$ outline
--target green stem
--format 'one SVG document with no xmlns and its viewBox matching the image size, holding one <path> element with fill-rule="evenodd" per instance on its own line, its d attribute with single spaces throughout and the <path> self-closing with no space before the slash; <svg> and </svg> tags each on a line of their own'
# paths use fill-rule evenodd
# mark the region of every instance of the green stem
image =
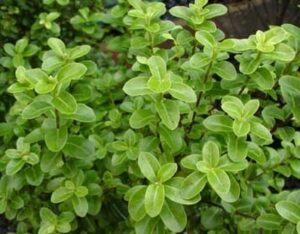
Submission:
<svg viewBox="0 0 300 234">
<path fill-rule="evenodd" d="M 55 109 L 55 114 L 56 124 L 56 128 L 59 129 L 60 127 L 60 118 L 59 113 L 57 109 Z"/>
<path fill-rule="evenodd" d="M 194 125 L 196 117 L 196 109 L 198 108 L 205 93 L 205 90 L 201 92 L 200 91 L 197 97 L 196 105 L 195 106 L 195 110 L 193 111 L 192 120 L 190 124 L 187 128 L 187 133 L 190 133 L 191 130 L 193 125 Z M 211 62 L 209 64 L 204 77 L 203 84 L 205 85 L 209 77 L 211 68 L 212 68 L 213 62 L 214 62 L 215 54 L 213 54 Z"/>
</svg>

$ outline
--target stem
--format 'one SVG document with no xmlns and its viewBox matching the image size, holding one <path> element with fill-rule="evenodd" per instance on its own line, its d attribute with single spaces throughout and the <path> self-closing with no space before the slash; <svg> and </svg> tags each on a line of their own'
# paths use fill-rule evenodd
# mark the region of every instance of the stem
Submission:
<svg viewBox="0 0 300 234">
<path fill-rule="evenodd" d="M 55 113 L 56 123 L 56 128 L 59 129 L 60 127 L 60 118 L 59 113 L 57 109 L 55 109 Z"/>
<path fill-rule="evenodd" d="M 238 96 L 240 96 L 243 92 L 247 86 L 248 80 L 249 82 L 249 77 L 248 77 L 245 83 L 242 87 L 238 93 Z"/>
<path fill-rule="evenodd" d="M 205 84 L 207 81 L 209 77 L 210 71 L 212 67 L 215 55 L 216 54 L 213 54 L 212 59 L 207 69 L 205 74 L 203 83 Z M 190 133 L 191 130 L 194 123 L 195 123 L 196 115 L 196 110 L 194 110 L 193 113 L 192 120 L 190 124 L 187 128 L 187 133 Z M 201 100 L 203 97 L 205 93 L 205 90 L 201 92 L 200 91 L 197 97 L 196 106 L 195 104 L 195 109 L 200 105 L 201 101 Z"/>
</svg>

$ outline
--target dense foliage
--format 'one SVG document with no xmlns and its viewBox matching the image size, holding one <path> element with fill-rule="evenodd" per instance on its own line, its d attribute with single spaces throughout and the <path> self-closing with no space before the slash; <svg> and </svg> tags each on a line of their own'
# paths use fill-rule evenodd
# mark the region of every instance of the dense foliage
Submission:
<svg viewBox="0 0 300 234">
<path fill-rule="evenodd" d="M 143 234 L 160 233 L 282 233 L 300 233 L 300 190 L 286 188 L 286 179 L 300 179 L 300 35 L 300 28 L 289 24 L 273 26 L 266 32 L 260 31 L 246 39 L 227 39 L 212 20 L 218 16 L 226 14 L 226 8 L 219 4 L 208 4 L 208 0 L 197 0 L 188 6 L 175 6 L 170 11 L 174 21 L 161 20 L 167 9 L 162 2 L 134 0 L 119 0 L 115 6 L 108 1 L 73 1 L 65 0 L 21 1 L 3 0 L 0 7 L 0 41 L 5 43 L 0 49 L 0 154 L 0 212 L 16 226 L 16 234 L 31 233 L 47 234 L 56 233 L 134 233 Z"/>
</svg>

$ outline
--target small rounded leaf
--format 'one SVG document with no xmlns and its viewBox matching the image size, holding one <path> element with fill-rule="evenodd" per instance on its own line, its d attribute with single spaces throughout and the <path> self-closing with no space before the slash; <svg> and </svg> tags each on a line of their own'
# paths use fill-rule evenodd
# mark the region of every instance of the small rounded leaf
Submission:
<svg viewBox="0 0 300 234">
<path fill-rule="evenodd" d="M 285 219 L 295 224 L 297 224 L 300 220 L 300 205 L 297 204 L 297 203 L 290 201 L 279 201 L 275 206 L 276 209 L 279 214 Z"/>
<path fill-rule="evenodd" d="M 65 50 L 65 44 L 60 39 L 56 38 L 49 38 L 48 40 L 48 44 L 51 49 L 58 55 L 60 56 L 64 56 Z"/>
<path fill-rule="evenodd" d="M 164 204 L 163 208 L 160 214 L 160 216 L 163 222 L 167 228 L 173 232 L 178 233 L 182 231 L 183 231 L 186 226 L 187 222 L 187 217 L 183 206 L 172 201 L 168 200 L 164 203 Z"/>
<path fill-rule="evenodd" d="M 203 160 L 208 163 L 208 165 L 212 168 L 217 167 L 219 160 L 220 155 L 219 148 L 217 144 L 211 141 L 209 141 L 204 144 L 202 151 Z"/>
<path fill-rule="evenodd" d="M 159 215 L 160 214 L 165 201 L 165 190 L 163 185 L 161 184 L 151 184 L 147 187 L 145 195 L 145 209 L 147 214 L 151 217 L 155 217 Z"/>
<path fill-rule="evenodd" d="M 168 180 L 173 177 L 177 170 L 177 164 L 175 163 L 168 163 L 161 166 L 161 167 L 158 172 L 157 175 L 158 178 L 162 183 Z"/>
<path fill-rule="evenodd" d="M 157 160 L 155 156 L 150 153 L 146 152 L 141 152 L 138 158 L 138 164 L 143 175 L 149 180 L 153 182 L 155 182 L 157 177 L 157 172 L 159 171 L 160 167 L 159 161 Z"/>
<path fill-rule="evenodd" d="M 55 96 L 52 101 L 52 105 L 63 114 L 73 114 L 76 112 L 77 108 L 77 103 L 74 97 L 69 93 L 65 91 L 62 92 L 58 94 L 60 95 Z"/>
<path fill-rule="evenodd" d="M 207 180 L 206 175 L 200 172 L 194 172 L 192 173 L 186 177 L 184 179 L 181 186 L 181 196 L 185 199 L 191 199 L 198 195 L 204 188 L 207 182 Z"/>
<path fill-rule="evenodd" d="M 76 80 L 80 79 L 86 72 L 87 71 L 87 67 L 84 65 L 80 63 L 69 63 L 60 69 L 57 74 L 56 77 L 59 82 L 63 82 L 67 81 Z"/>
<path fill-rule="evenodd" d="M 207 174 L 207 178 L 209 183 L 214 190 L 218 193 L 225 193 L 229 192 L 231 183 L 230 184 L 230 179 L 226 172 L 224 170 L 217 168 L 210 170 Z"/>
<path fill-rule="evenodd" d="M 179 82 L 172 82 L 172 84 L 170 90 L 168 91 L 171 95 L 172 96 L 177 99 L 183 101 L 187 103 L 195 103 L 197 98 L 197 97 L 193 89 L 189 86 L 183 83 Z"/>
<path fill-rule="evenodd" d="M 204 126 L 211 131 L 216 132 L 232 132 L 232 126 L 233 122 L 231 118 L 227 116 L 223 115 L 211 115 L 204 120 L 203 123 Z"/>
</svg>

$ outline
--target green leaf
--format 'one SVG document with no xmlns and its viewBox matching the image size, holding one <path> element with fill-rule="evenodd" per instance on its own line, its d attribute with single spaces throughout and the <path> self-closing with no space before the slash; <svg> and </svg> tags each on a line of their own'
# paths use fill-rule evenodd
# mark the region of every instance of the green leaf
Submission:
<svg viewBox="0 0 300 234">
<path fill-rule="evenodd" d="M 148 64 L 150 71 L 153 77 L 157 78 L 155 79 L 163 80 L 165 77 L 167 73 L 166 64 L 165 60 L 162 57 L 158 56 L 151 56 L 148 60 L 147 64 Z"/>
<path fill-rule="evenodd" d="M 281 77 L 279 81 L 280 86 L 282 94 L 285 99 L 286 94 L 290 95 L 294 97 L 296 97 L 300 96 L 299 92 L 300 86 L 300 81 L 298 77 L 290 76 L 286 76 L 288 75 Z"/>
<path fill-rule="evenodd" d="M 163 144 L 170 149 L 170 152 L 179 152 L 182 148 L 184 144 L 183 139 L 182 131 L 179 129 L 171 130 L 164 126 L 164 125 L 160 125 L 162 126 L 159 126 L 158 132 L 160 135 L 160 139 L 162 143 Z"/>
<path fill-rule="evenodd" d="M 218 193 L 225 193 L 229 192 L 230 188 L 230 179 L 226 172 L 224 170 L 217 168 L 213 168 L 215 169 L 211 169 L 207 174 L 207 178 L 209 183 L 213 189 L 215 191 Z"/>
<path fill-rule="evenodd" d="M 248 143 L 248 155 L 251 159 L 255 160 L 258 164 L 262 165 L 266 163 L 266 157 L 262 149 L 256 144 L 252 142 Z"/>
<path fill-rule="evenodd" d="M 176 172 L 177 170 L 177 164 L 175 163 L 168 163 L 161 166 L 161 167 L 158 171 L 157 176 L 159 179 L 161 183 L 162 183 L 172 178 Z"/>
<path fill-rule="evenodd" d="M 255 122 L 251 122 L 251 134 L 260 139 L 264 141 L 265 144 L 269 144 L 273 142 L 272 135 L 268 129 L 263 125 L 259 123 Z"/>
<path fill-rule="evenodd" d="M 228 192 L 223 193 L 219 191 L 216 191 L 219 196 L 220 196 L 223 201 L 230 203 L 236 202 L 239 198 L 240 194 L 240 186 L 238 182 L 236 181 L 235 177 L 231 174 L 229 174 L 230 183 L 230 187 Z"/>
<path fill-rule="evenodd" d="M 42 81 L 47 82 L 48 78 L 48 75 L 43 70 L 38 68 L 25 70 L 24 72 L 22 69 L 22 67 L 20 67 L 16 70 L 16 74 L 17 76 L 19 81 L 24 80 L 25 80 L 31 83 L 31 84 L 35 84 Z"/>
<path fill-rule="evenodd" d="M 202 158 L 200 154 L 192 154 L 190 155 L 189 155 L 185 157 L 181 160 L 181 165 L 185 168 L 192 170 L 197 170 L 196 163 L 202 159 L 200 158 Z"/>
<path fill-rule="evenodd" d="M 268 69 L 264 67 L 257 69 L 254 73 L 250 74 L 251 79 L 263 90 L 271 90 L 275 83 L 274 78 L 274 73 L 273 73 Z"/>
<path fill-rule="evenodd" d="M 163 222 L 168 229 L 175 233 L 182 232 L 186 226 L 187 222 L 187 217 L 183 206 L 180 204 L 175 203 L 169 200 L 167 200 L 164 204 L 164 205 L 160 214 L 160 216 Z"/>
<path fill-rule="evenodd" d="M 65 51 L 66 49 L 64 43 L 60 39 L 54 38 L 49 38 L 48 40 L 48 44 L 51 49 L 58 55 L 62 57 L 65 55 Z"/>
<path fill-rule="evenodd" d="M 7 90 L 7 92 L 11 93 L 13 94 L 26 92 L 28 90 L 32 90 L 32 88 L 26 84 L 15 83 L 11 85 L 10 85 Z"/>
<path fill-rule="evenodd" d="M 83 186 L 77 186 L 75 192 L 75 194 L 76 196 L 82 198 L 80 197 L 84 197 L 88 195 L 89 191 L 87 187 Z"/>
<path fill-rule="evenodd" d="M 281 217 L 276 214 L 268 213 L 264 213 L 257 218 L 256 222 L 258 226 L 264 229 L 269 230 L 279 230 L 281 228 L 282 222 L 283 221 Z"/>
<path fill-rule="evenodd" d="M 73 196 L 72 200 L 72 204 L 75 212 L 79 217 L 85 217 L 87 215 L 88 209 L 88 202 L 86 198 L 85 197 L 81 197 Z"/>
<path fill-rule="evenodd" d="M 232 132 L 232 128 L 233 122 L 228 116 L 222 115 L 211 115 L 204 120 L 203 123 L 204 126 L 211 131 L 216 132 Z"/>
<path fill-rule="evenodd" d="M 295 51 L 289 46 L 285 44 L 281 43 L 276 46 L 274 51 L 270 53 L 264 55 L 263 57 L 268 58 L 266 59 L 276 60 L 282 62 L 289 62 L 293 60 L 295 56 Z"/>
<path fill-rule="evenodd" d="M 189 86 L 183 83 L 179 82 L 172 82 L 172 84 L 170 89 L 168 92 L 175 98 L 179 100 L 183 101 L 187 103 L 195 103 L 197 99 L 197 97 L 193 89 Z"/>
<path fill-rule="evenodd" d="M 254 73 L 258 68 L 261 62 L 261 58 L 259 57 L 255 58 L 243 58 L 240 62 L 240 71 L 244 74 L 248 75 Z"/>
<path fill-rule="evenodd" d="M 40 210 L 40 216 L 43 221 L 46 221 L 52 224 L 56 224 L 57 218 L 57 217 L 50 209 L 43 207 Z"/>
<path fill-rule="evenodd" d="M 5 43 L 3 47 L 4 50 L 8 55 L 13 56 L 15 55 L 15 49 L 13 44 L 9 43 Z"/>
<path fill-rule="evenodd" d="M 141 8 L 145 5 L 144 4 L 141 0 L 128 0 L 128 3 L 135 9 L 143 10 L 142 9 L 144 8 Z"/>
<path fill-rule="evenodd" d="M 52 109 L 53 108 L 49 103 L 41 101 L 35 101 L 33 102 L 27 106 L 25 108 L 22 112 L 22 118 L 27 119 L 32 119 L 37 118 L 42 114 Z"/>
<path fill-rule="evenodd" d="M 69 63 L 61 68 L 57 73 L 56 77 L 59 82 L 64 82 L 73 80 L 77 80 L 81 78 L 86 72 L 87 70 L 86 66 L 80 63 Z"/>
<path fill-rule="evenodd" d="M 7 149 L 5 152 L 5 154 L 8 158 L 13 159 L 17 159 L 22 157 L 20 152 L 18 150 L 14 149 Z"/>
<path fill-rule="evenodd" d="M 44 173 L 41 170 L 39 165 L 28 168 L 25 172 L 25 176 L 27 183 L 33 186 L 40 186 L 43 181 L 44 177 Z"/>
<path fill-rule="evenodd" d="M 47 81 L 38 81 L 40 82 L 36 83 L 35 87 L 34 87 L 36 92 L 39 94 L 46 94 L 51 92 L 55 89 L 56 85 L 56 80 L 54 79 L 50 80 L 49 78 Z"/>
<path fill-rule="evenodd" d="M 211 141 L 209 141 L 205 143 L 202 150 L 202 155 L 204 162 L 206 162 L 209 166 L 209 167 L 213 168 L 217 167 L 218 163 L 219 163 L 219 159 L 220 155 L 219 148 L 217 144 Z"/>
<path fill-rule="evenodd" d="M 27 161 L 25 162 L 31 165 L 34 165 L 38 163 L 39 161 L 39 156 L 37 154 L 30 152 L 32 153 L 27 154 L 27 157 L 23 158 L 23 160 Z"/>
<path fill-rule="evenodd" d="M 15 47 L 15 51 L 20 54 L 22 54 L 25 49 L 28 45 L 28 39 L 26 38 L 25 38 L 18 40 L 16 43 Z"/>
<path fill-rule="evenodd" d="M 255 99 L 251 99 L 253 100 L 249 100 L 244 106 L 242 116 L 243 114 L 243 118 L 248 119 L 254 115 L 257 111 L 259 107 L 259 100 Z"/>
<path fill-rule="evenodd" d="M 232 135 L 229 139 L 228 144 L 228 155 L 229 157 L 232 161 L 237 162 L 243 161 L 246 157 L 248 152 L 248 147 L 247 143 L 244 139 L 240 138 L 237 138 L 233 136 Z"/>
<path fill-rule="evenodd" d="M 73 48 L 68 51 L 69 59 L 74 60 L 78 58 L 82 57 L 90 52 L 91 48 L 89 45 L 80 45 L 82 46 L 77 46 Z"/>
<path fill-rule="evenodd" d="M 17 68 L 19 66 L 24 66 L 24 59 L 22 55 L 20 54 L 15 54 L 12 59 L 12 62 L 15 68 Z"/>
<path fill-rule="evenodd" d="M 62 127 L 58 128 L 48 128 L 44 130 L 45 133 L 44 138 L 45 136 L 45 142 L 49 150 L 53 152 L 57 152 L 61 151 L 64 147 L 67 141 L 68 137 L 68 132 L 67 127 Z"/>
<path fill-rule="evenodd" d="M 184 6 L 175 6 L 170 9 L 170 14 L 178 18 L 184 19 L 185 21 L 190 22 L 191 20 L 191 16 L 190 12 L 188 8 Z"/>
<path fill-rule="evenodd" d="M 235 119 L 240 119 L 242 116 L 242 114 L 244 107 L 243 103 L 236 97 L 232 96 L 225 96 L 222 100 L 222 106 L 221 106 L 224 111 L 230 116 Z"/>
<path fill-rule="evenodd" d="M 165 190 L 165 196 L 176 203 L 186 205 L 190 205 L 195 204 L 201 200 L 201 198 L 200 194 L 197 195 L 191 199 L 184 199 L 181 195 L 181 189 L 180 189 L 183 182 L 183 177 L 173 177 L 173 178 L 164 184 Z"/>
<path fill-rule="evenodd" d="M 41 162 L 40 166 L 42 171 L 46 173 L 47 173 L 54 170 L 60 166 L 64 165 L 62 159 L 61 154 L 57 153 L 53 153 L 49 151 L 46 151 L 42 156 Z"/>
<path fill-rule="evenodd" d="M 173 130 L 177 128 L 180 118 L 180 114 L 178 105 L 175 101 L 169 100 L 163 100 L 156 103 L 156 109 L 161 119 L 163 124 L 171 130 Z"/>
<path fill-rule="evenodd" d="M 274 44 L 278 44 L 286 39 L 287 35 L 286 31 L 282 28 L 280 27 L 274 27 L 272 28 L 266 32 L 265 33 L 265 37 L 267 42 L 276 45 Z"/>
<path fill-rule="evenodd" d="M 137 223 L 136 222 L 135 229 L 136 234 L 153 234 L 157 224 L 158 220 L 157 218 L 151 218 L 147 216 L 146 217 Z"/>
<path fill-rule="evenodd" d="M 208 163 L 209 162 L 203 161 L 198 161 L 196 164 L 196 169 L 201 172 L 207 174 L 211 169 Z"/>
<path fill-rule="evenodd" d="M 210 230 L 217 229 L 221 228 L 224 223 L 224 216 L 221 209 L 221 208 L 216 207 L 212 206 L 207 208 L 202 209 L 201 214 L 201 223 L 203 226 L 205 228 Z"/>
<path fill-rule="evenodd" d="M 59 232 L 64 233 L 68 233 L 70 232 L 72 228 L 70 224 L 71 223 L 63 222 L 59 222 L 56 226 L 56 230 Z"/>
<path fill-rule="evenodd" d="M 249 133 L 250 129 L 250 123 L 248 122 L 238 120 L 234 120 L 233 125 L 233 131 L 235 135 L 239 137 L 243 137 L 247 135 Z"/>
<path fill-rule="evenodd" d="M 278 201 L 280 202 L 276 203 L 275 207 L 278 213 L 285 219 L 295 224 L 297 224 L 300 220 L 300 207 L 297 203 L 290 201 Z"/>
<path fill-rule="evenodd" d="M 57 56 L 54 52 L 50 51 L 44 53 L 43 58 L 42 69 L 50 73 L 51 72 L 56 69 L 64 65 L 64 61 L 61 57 Z"/>
<path fill-rule="evenodd" d="M 144 218 L 146 214 L 145 207 L 144 199 L 146 190 L 146 187 L 141 187 L 140 189 L 136 191 L 131 195 L 129 200 L 128 203 L 128 211 L 130 215 L 131 218 L 135 221 L 140 221 Z"/>
<path fill-rule="evenodd" d="M 214 18 L 218 16 L 225 15 L 227 12 L 227 10 L 226 6 L 225 6 L 221 4 L 210 4 L 205 7 L 206 10 L 210 10 L 209 11 L 206 15 L 206 18 L 209 19 Z"/>
<path fill-rule="evenodd" d="M 77 109 L 75 113 L 70 115 L 63 115 L 63 118 L 66 119 L 70 119 L 75 120 L 81 122 L 88 123 L 97 121 L 96 120 L 96 116 L 94 110 L 88 106 L 84 104 L 80 103 L 77 105 Z"/>
<path fill-rule="evenodd" d="M 6 171 L 5 171 L 7 175 L 14 175 L 20 171 L 23 167 L 25 165 L 25 161 L 21 159 L 13 159 L 15 160 L 10 160 L 6 166 Z"/>
<path fill-rule="evenodd" d="M 171 87 L 171 82 L 170 75 L 168 74 L 162 79 L 160 79 L 155 76 L 151 76 L 147 83 L 148 88 L 152 91 L 156 93 L 163 93 L 169 91 Z"/>
<path fill-rule="evenodd" d="M 52 101 L 52 105 L 63 114 L 73 114 L 76 112 L 77 108 L 77 103 L 74 97 L 69 93 L 65 91 L 63 91 L 54 97 Z"/>
<path fill-rule="evenodd" d="M 159 215 L 160 214 L 165 201 L 165 193 L 164 186 L 161 184 L 151 184 L 147 187 L 145 195 L 145 209 L 147 214 L 151 217 L 155 217 Z"/>
<path fill-rule="evenodd" d="M 73 196 L 74 192 L 74 191 L 65 187 L 60 187 L 58 188 L 52 193 L 51 198 L 51 202 L 54 203 L 60 203 L 65 201 L 69 199 Z"/>
<path fill-rule="evenodd" d="M 152 182 L 156 182 L 157 176 L 157 174 L 160 168 L 160 164 L 156 157 L 150 153 L 146 152 L 141 152 L 138 158 L 138 164 L 142 173 L 146 178 Z"/>
<path fill-rule="evenodd" d="M 222 62 L 215 63 L 212 68 L 212 71 L 225 80 L 232 80 L 236 79 L 237 75 L 237 73 L 235 68 L 230 62 L 224 61 L 220 61 Z"/>
<path fill-rule="evenodd" d="M 154 114 L 149 110 L 144 110 L 141 109 L 134 111 L 130 118 L 129 121 L 130 126 L 135 129 L 139 129 L 144 127 L 151 123 L 152 122 L 156 119 Z"/>
<path fill-rule="evenodd" d="M 74 136 L 69 136 L 66 144 L 64 148 L 63 149 L 63 153 L 73 158 L 88 160 L 90 158 L 95 156 L 95 148 L 94 144 L 90 141 L 81 136 L 76 136 L 72 135 Z"/>
<path fill-rule="evenodd" d="M 211 58 L 208 56 L 202 53 L 197 53 L 193 55 L 190 59 L 190 63 L 192 67 L 196 69 L 200 69 L 209 65 L 211 61 Z"/>
<path fill-rule="evenodd" d="M 147 83 L 148 81 L 146 78 L 142 77 L 135 77 L 137 78 L 133 78 L 126 82 L 123 88 L 123 91 L 130 96 L 140 96 L 152 94 L 152 92 L 148 87 Z"/>
<path fill-rule="evenodd" d="M 40 49 L 38 46 L 31 44 L 29 44 L 25 49 L 23 53 L 23 56 L 26 57 L 30 57 L 36 54 Z"/>
<path fill-rule="evenodd" d="M 215 47 L 216 43 L 215 39 L 212 35 L 212 34 L 204 30 L 202 30 L 197 32 L 196 31 L 195 37 L 198 42 L 203 45 L 203 46 L 212 48 Z"/>
<path fill-rule="evenodd" d="M 186 177 L 184 179 L 181 186 L 181 196 L 185 199 L 191 199 L 198 195 L 204 188 L 207 182 L 207 179 L 205 174 L 196 171 L 192 173 Z"/>
</svg>

